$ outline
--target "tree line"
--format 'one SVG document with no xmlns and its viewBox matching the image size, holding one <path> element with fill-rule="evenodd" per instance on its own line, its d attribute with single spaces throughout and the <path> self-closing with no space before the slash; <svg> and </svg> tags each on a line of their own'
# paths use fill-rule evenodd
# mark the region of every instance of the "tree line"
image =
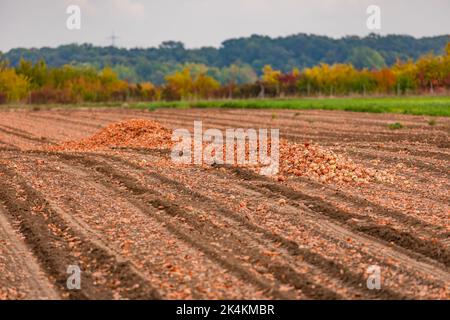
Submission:
<svg viewBox="0 0 450 320">
<path fill-rule="evenodd" d="M 211 75 L 222 84 L 227 84 L 230 65 L 235 65 L 242 69 L 241 83 L 249 83 L 254 75 L 261 76 L 264 65 L 269 65 L 285 74 L 295 68 L 303 69 L 325 63 L 331 65 L 337 63 L 345 64 L 349 63 L 358 68 L 378 69 L 395 64 L 398 58 L 404 61 L 411 59 L 415 61 L 421 56 L 430 52 L 440 56 L 449 40 L 449 35 L 419 38 L 403 35 L 392 35 L 382 36 L 371 34 L 365 37 L 349 36 L 338 39 L 322 36 L 303 34 L 290 35 L 292 36 L 273 38 L 257 35 L 224 41 L 219 48 L 205 47 L 194 49 L 186 48 L 183 43 L 175 41 L 167 41 L 155 48 L 137 48 L 129 49 L 113 47 L 97 47 L 90 44 L 72 44 L 51 48 L 47 47 L 30 49 L 20 48 L 13 49 L 3 55 L 15 68 L 24 59 L 36 63 L 43 58 L 49 67 L 61 67 L 68 64 L 76 66 L 89 66 L 99 70 L 109 66 L 117 73 L 120 79 L 135 83 L 150 82 L 156 85 L 162 85 L 165 81 L 165 77 L 181 69 L 188 63 L 209 65 Z"/>
<path fill-rule="evenodd" d="M 250 68 L 233 63 L 219 74 L 217 68 L 197 63 L 185 63 L 173 72 L 165 76 L 163 84 L 158 85 L 148 81 L 136 83 L 121 79 L 116 71 L 108 66 L 98 70 L 92 66 L 72 65 L 64 65 L 60 67 L 51 67 L 42 59 L 35 63 L 22 58 L 16 66 L 11 66 L 7 60 L 0 60 L 0 103 L 21 101 L 34 104 L 121 101 L 141 101 L 180 100 L 273 97 L 324 96 L 365 95 L 380 94 L 384 95 L 397 94 L 396 95 L 447 92 L 450 88 L 450 41 L 441 55 L 427 54 L 420 57 L 415 61 L 398 59 L 393 65 L 376 68 L 358 68 L 350 63 L 320 64 L 302 69 L 295 67 L 286 72 L 267 64 L 262 67 L 259 76 Z"/>
</svg>

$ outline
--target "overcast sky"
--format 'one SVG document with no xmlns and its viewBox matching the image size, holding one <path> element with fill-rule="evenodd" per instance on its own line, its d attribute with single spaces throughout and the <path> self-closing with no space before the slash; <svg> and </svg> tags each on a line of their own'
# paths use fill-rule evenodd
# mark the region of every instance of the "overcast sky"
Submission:
<svg viewBox="0 0 450 320">
<path fill-rule="evenodd" d="M 184 42 L 187 47 L 218 46 L 223 40 L 254 34 L 261 34 L 275 37 L 298 33 L 311 33 L 338 37 L 351 34 L 366 35 L 369 31 L 366 26 L 367 15 L 366 8 L 373 3 L 381 8 L 381 34 L 409 34 L 417 37 L 450 34 L 450 0 L 0 0 L 0 51 L 4 52 L 14 47 L 31 47 L 54 46 L 75 42 L 82 43 L 86 42 L 98 45 L 110 45 L 109 35 L 114 31 L 118 37 L 117 45 L 121 47 L 146 47 L 159 45 L 162 41 L 175 40 Z M 67 14 L 65 9 L 72 4 L 80 5 L 81 11 L 81 30 L 69 31 L 66 27 Z"/>
</svg>

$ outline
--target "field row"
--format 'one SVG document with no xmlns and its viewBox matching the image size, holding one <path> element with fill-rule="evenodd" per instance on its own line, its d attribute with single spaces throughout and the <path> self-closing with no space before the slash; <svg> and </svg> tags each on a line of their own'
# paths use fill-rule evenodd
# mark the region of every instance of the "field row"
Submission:
<svg viewBox="0 0 450 320">
<path fill-rule="evenodd" d="M 420 116 L 352 113 L 333 111 L 276 110 L 276 118 L 271 110 L 201 109 L 159 109 L 152 112 L 137 110 L 111 109 L 80 110 L 69 109 L 45 111 L 2 111 L 0 119 L 0 249 L 3 253 L 0 262 L 0 269 L 7 275 L 0 280 L 0 298 L 45 298 L 168 299 L 364 299 L 448 299 L 450 278 L 449 223 L 450 178 L 448 170 L 450 119 L 438 118 L 432 127 Z M 154 119 L 169 128 L 192 128 L 193 120 L 202 120 L 206 128 L 280 128 L 282 136 L 290 141 L 316 143 L 339 154 L 351 157 L 355 162 L 368 168 L 389 171 L 396 179 L 391 182 L 349 183 L 344 184 L 322 183 L 308 177 L 291 177 L 282 182 L 260 176 L 246 169 L 222 166 L 173 166 L 168 149 L 153 150 L 130 148 L 90 152 L 48 151 L 49 146 L 90 136 L 109 124 L 129 119 Z M 78 265 L 82 271 L 82 286 L 80 291 L 66 290 L 67 270 L 68 265 Z M 383 284 L 380 290 L 369 290 L 366 285 L 370 266 L 380 266 Z M 390 130 L 387 124 L 398 121 L 406 126 L 401 130 Z"/>
</svg>

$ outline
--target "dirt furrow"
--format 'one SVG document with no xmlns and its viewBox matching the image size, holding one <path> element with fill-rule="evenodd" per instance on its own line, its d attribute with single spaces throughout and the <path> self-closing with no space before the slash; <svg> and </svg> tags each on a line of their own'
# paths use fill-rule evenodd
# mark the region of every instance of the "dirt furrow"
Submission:
<svg viewBox="0 0 450 320">
<path fill-rule="evenodd" d="M 145 298 L 192 299 L 435 299 L 448 298 L 450 252 L 448 215 L 449 159 L 449 120 L 437 117 L 432 125 L 429 117 L 313 110 L 161 109 L 151 111 L 122 108 L 4 111 L 0 117 L 0 271 L 3 266 L 9 277 L 0 279 L 0 298 L 7 297 L 50 297 L 52 286 L 56 297 L 78 299 L 140 299 Z M 384 172 L 389 176 L 389 181 L 361 183 L 321 182 L 307 176 L 283 176 L 276 180 L 259 176 L 248 169 L 223 166 L 176 165 L 170 161 L 170 150 L 135 148 L 120 144 L 109 151 L 44 152 L 45 145 L 88 137 L 109 123 L 131 119 L 157 120 L 170 129 L 182 127 L 193 130 L 193 120 L 203 120 L 203 128 L 279 128 L 282 136 L 292 142 L 317 143 L 361 166 Z M 369 290 L 365 287 L 370 265 L 380 266 L 382 273 L 382 290 Z M 81 290 L 67 290 L 68 265 L 78 265 L 82 271 Z M 390 131 L 388 123 L 400 122 L 405 128 Z M 11 240 L 18 246 L 6 245 Z"/>
<path fill-rule="evenodd" d="M 0 125 L 0 132 L 2 132 L 8 135 L 10 135 L 33 142 L 34 143 L 45 144 L 51 142 L 51 141 L 44 137 L 42 138 L 37 137 L 27 133 L 22 132 L 24 131 L 12 130 L 3 125 Z"/>
<path fill-rule="evenodd" d="M 362 247 L 374 247 L 374 252 L 378 254 L 382 252 L 387 252 L 386 255 L 390 259 L 398 260 L 398 256 L 406 268 L 412 267 L 411 271 L 405 270 L 403 266 L 390 263 L 390 268 L 394 270 L 402 268 L 398 271 L 402 274 L 406 274 L 413 279 L 418 277 L 417 271 L 425 275 L 438 274 L 443 278 L 448 278 L 448 274 L 430 265 L 423 263 L 418 264 L 412 259 L 404 255 L 399 252 L 386 247 L 386 245 L 381 243 L 372 245 L 374 240 L 371 237 L 365 238 L 357 236 L 349 230 L 342 233 L 341 239 L 344 238 L 343 245 L 346 246 L 345 239 L 351 238 L 362 239 Z M 217 211 L 221 208 L 222 204 L 218 203 L 219 198 L 210 198 L 203 196 L 208 191 L 203 191 L 201 183 L 195 185 L 195 191 L 184 187 L 187 183 L 183 177 L 190 176 L 189 180 L 193 180 L 195 174 L 191 170 L 190 173 L 180 173 L 177 178 L 179 182 L 171 180 L 167 182 L 167 178 L 153 172 L 147 174 L 153 177 L 157 177 L 153 184 L 160 186 L 168 184 L 173 185 L 174 193 L 178 196 L 183 193 L 198 199 L 200 203 L 214 203 L 214 208 L 219 208 L 213 211 Z M 328 264 L 323 260 L 334 261 L 338 260 L 327 259 L 318 259 L 314 260 L 308 250 L 301 249 L 302 259 L 309 254 L 309 257 L 304 259 L 312 264 L 316 264 L 317 268 L 322 268 Z M 246 195 L 246 190 L 239 189 L 239 181 L 234 181 L 237 179 L 231 179 L 228 175 L 227 185 L 233 185 L 233 189 L 237 194 L 244 195 L 248 199 L 258 197 L 254 194 L 250 194 Z M 277 210 L 277 214 L 280 214 L 280 222 L 290 215 L 292 216 L 292 226 L 298 226 L 306 221 L 298 220 L 299 215 L 291 213 L 285 210 L 281 211 Z M 324 268 L 324 271 L 334 276 L 339 277 L 336 273 L 340 273 L 341 279 L 350 275 L 343 271 L 348 269 L 338 264 L 334 263 L 334 268 L 328 269 Z M 208 189 L 213 186 L 221 193 L 227 194 L 226 190 L 222 189 L 211 181 L 213 172 L 210 170 L 205 170 L 205 175 L 203 179 L 209 179 Z M 442 283 L 435 280 L 430 282 L 427 277 L 422 277 L 420 281 L 426 285 L 430 285 L 436 288 L 442 288 Z M 328 234 L 332 234 L 342 229 L 336 226 L 324 230 L 319 236 L 323 239 L 327 239 Z M 365 261 L 373 261 L 375 257 L 366 254 L 362 254 Z M 140 166 L 136 164 L 131 164 L 127 161 L 127 166 L 134 167 L 139 171 Z M 347 281 L 358 279 L 358 275 L 353 274 Z M 273 196 L 271 201 L 276 202 L 279 197 Z M 323 229 L 321 225 L 318 229 L 316 225 L 310 230 Z M 105 155 L 105 158 L 117 160 L 114 157 Z M 259 224 L 263 226 L 265 222 L 258 220 Z M 354 282 L 361 284 L 362 282 L 360 277 L 358 281 Z M 336 237 L 329 242 L 337 242 Z M 377 264 L 386 265 L 386 262 L 382 263 L 377 262 Z M 313 212 L 312 218 L 317 219 L 313 216 L 318 214 Z M 289 257 L 284 258 L 284 260 L 289 262 Z M 148 159 L 148 163 L 152 163 L 151 159 Z M 287 229 L 282 229 L 288 234 Z M 271 228 L 269 225 L 265 228 Z M 158 151 L 157 156 L 161 152 Z M 202 192 L 199 196 L 198 192 Z M 233 196 L 232 192 L 229 196 Z M 200 181 L 203 180 L 200 176 Z M 285 208 L 290 207 L 285 205 Z M 272 211 L 272 214 L 276 213 Z M 218 218 L 214 218 L 216 221 Z M 354 266 L 352 269 L 355 270 Z M 303 217 L 305 217 L 303 212 Z M 338 257 L 333 258 L 338 259 Z"/>
<path fill-rule="evenodd" d="M 2 148 L 6 148 L 4 147 L 8 148 L 17 149 L 17 147 L 13 144 L 0 140 L 0 144 Z"/>
<path fill-rule="evenodd" d="M 323 110 L 314 113 L 312 110 L 282 110 L 282 111 L 274 109 L 275 110 L 259 110 L 252 115 L 253 118 L 258 119 L 269 119 L 273 117 L 278 121 L 281 120 L 288 123 L 297 122 L 315 123 L 326 124 L 341 125 L 348 122 L 348 118 L 337 113 Z M 367 126 L 376 129 L 386 129 L 386 124 L 398 121 L 402 122 L 409 128 L 425 130 L 435 130 L 437 127 L 430 126 L 424 117 L 416 118 L 409 117 L 406 119 L 397 115 L 389 115 L 388 117 L 384 117 L 368 113 L 359 113 L 359 116 L 355 114 L 352 118 L 354 127 L 358 128 Z M 233 116 L 238 115 L 243 111 L 239 110 L 223 109 L 219 113 Z M 376 116 L 376 120 L 372 119 Z M 441 119 L 437 119 L 438 123 Z"/>
<path fill-rule="evenodd" d="M 426 141 L 431 144 L 442 145 L 448 140 L 443 134 L 436 136 L 430 136 L 428 137 L 423 134 L 419 134 L 392 132 L 378 132 L 372 133 L 365 131 L 356 132 L 348 130 L 340 130 L 338 135 L 332 132 L 324 131 L 318 128 L 312 132 L 303 130 L 302 132 L 296 127 L 292 127 L 290 131 L 288 127 L 278 125 L 272 121 L 264 122 L 260 122 L 239 117 L 229 119 L 225 119 L 221 116 L 215 117 L 204 115 L 178 114 L 170 115 L 162 115 L 155 112 L 145 116 L 152 119 L 161 120 L 172 124 L 174 119 L 183 120 L 187 125 L 190 122 L 189 128 L 195 120 L 202 120 L 205 126 L 213 126 L 221 129 L 228 127 L 230 123 L 233 123 L 233 127 L 254 128 L 283 128 L 286 137 L 292 138 L 311 139 L 318 141 L 347 142 L 392 142 L 400 142 L 404 141 L 413 142 L 422 142 Z"/>
<path fill-rule="evenodd" d="M 4 164 L 0 164 L 0 198 L 12 219 L 18 223 L 20 232 L 24 235 L 26 242 L 45 270 L 52 279 L 63 297 L 81 299 L 109 299 L 113 298 L 154 299 L 160 295 L 152 288 L 125 262 L 112 255 L 108 251 L 86 239 L 85 235 L 79 233 L 69 226 L 62 218 L 57 208 L 51 207 L 42 195 L 31 187 L 15 172 Z M 83 270 L 81 290 L 67 290 L 68 267 L 73 265 L 78 266 Z"/>
<path fill-rule="evenodd" d="M 428 161 L 428 159 L 437 160 L 448 160 L 450 157 L 450 153 L 444 151 L 422 150 L 415 149 L 411 146 L 405 145 L 401 147 L 393 147 L 386 145 L 382 146 L 378 145 L 357 145 L 358 149 L 365 149 L 379 151 L 377 150 L 387 151 L 391 154 L 402 154 L 406 156 L 414 156 L 420 158 L 424 161 Z"/>
<path fill-rule="evenodd" d="M 346 207 L 346 210 L 351 209 L 352 212 L 362 215 L 367 215 L 375 219 L 388 219 L 389 223 L 413 230 L 412 232 L 423 233 L 429 237 L 434 237 L 439 238 L 448 231 L 448 223 L 440 224 L 426 221 L 427 216 L 421 216 L 413 215 L 406 211 L 389 207 L 374 201 L 373 199 L 367 200 L 367 194 L 363 191 L 359 194 L 355 192 L 354 188 L 349 189 L 337 188 L 331 185 L 324 185 L 312 180 L 302 177 L 294 177 L 288 180 L 286 184 L 295 189 L 307 190 L 308 194 L 322 197 L 332 202 L 340 207 Z M 402 194 L 404 191 L 399 188 L 395 188 L 394 192 Z M 381 186 L 376 186 L 376 188 L 383 188 L 385 191 L 388 187 L 385 184 Z M 437 203 L 440 199 L 429 199 L 431 203 Z M 445 213 L 442 211 L 442 217 L 445 218 Z M 421 203 L 425 200 L 421 198 Z M 412 194 L 405 193 L 409 196 Z M 412 198 L 411 201 L 416 200 Z"/>
<path fill-rule="evenodd" d="M 44 157 L 42 152 L 26 152 L 35 157 L 23 159 L 20 165 L 30 179 L 38 181 L 37 187 L 45 191 L 68 187 L 63 195 L 52 195 L 50 203 L 54 203 L 71 213 L 70 220 L 82 226 L 83 232 L 89 234 L 91 240 L 96 239 L 115 252 L 120 252 L 131 262 L 168 298 L 217 298 L 226 299 L 244 297 L 267 297 L 272 290 L 273 286 L 266 284 L 260 277 L 256 277 L 255 281 L 266 286 L 264 290 L 268 295 L 264 295 L 260 289 L 251 286 L 252 272 L 243 273 L 244 283 L 237 281 L 222 268 L 205 259 L 203 252 L 195 252 L 176 237 L 170 236 L 166 231 L 166 223 L 179 224 L 176 219 L 169 219 L 159 223 L 153 217 L 161 215 L 162 211 L 142 203 L 137 207 L 130 202 L 130 193 L 124 193 L 114 182 L 113 184 L 102 176 L 98 177 L 92 169 L 67 161 L 61 162 L 56 155 Z M 45 163 L 46 169 L 36 176 L 28 162 Z M 228 294 L 223 290 L 227 287 L 236 287 L 237 294 Z M 59 183 L 68 179 L 78 182 L 72 185 L 72 181 L 60 186 Z M 107 201 L 111 198 L 115 199 L 113 207 Z M 271 294 L 280 298 L 290 296 Z M 99 203 L 91 208 L 88 203 Z M 194 240 L 188 244 L 193 243 L 193 247 L 197 247 Z M 83 183 L 83 188 L 79 188 L 79 182 Z M 188 230 L 182 234 L 190 234 Z M 174 246 L 179 248 L 174 252 Z M 184 280 L 189 276 L 189 281 Z"/>
<path fill-rule="evenodd" d="M 326 216 L 334 220 L 347 224 L 354 230 L 373 236 L 389 243 L 393 243 L 409 251 L 415 252 L 444 264 L 447 268 L 450 264 L 450 251 L 440 244 L 429 240 L 423 240 L 414 236 L 407 232 L 398 231 L 388 226 L 383 226 L 368 222 L 358 225 L 347 223 L 352 219 L 358 220 L 362 218 L 349 212 L 344 212 L 318 197 L 308 195 L 300 191 L 295 191 L 280 184 L 277 184 L 263 177 L 241 168 L 231 168 L 235 173 L 244 180 L 261 182 L 257 186 L 253 186 L 259 191 L 266 189 L 272 194 L 281 194 L 294 202 L 300 201 L 305 205 L 311 207 L 313 211 Z M 253 185 L 248 184 L 249 188 Z"/>
<path fill-rule="evenodd" d="M 7 218 L 5 212 L 6 210 L 0 204 L 0 272 L 2 276 L 0 278 L 0 300 L 9 299 L 46 299 L 59 299 L 59 295 L 55 290 L 50 282 L 43 273 L 37 262 L 11 224 Z"/>
<path fill-rule="evenodd" d="M 251 120 L 242 118 L 242 114 L 238 114 L 227 116 L 227 112 L 223 112 L 216 114 L 218 115 L 204 112 L 197 112 L 195 109 L 187 111 L 181 111 L 176 114 L 167 110 L 158 110 L 152 114 L 156 116 L 161 116 L 165 119 L 174 117 L 179 119 L 180 115 L 185 119 L 192 119 L 194 118 L 208 122 L 218 120 L 223 120 L 229 122 L 251 124 L 255 127 L 268 127 L 283 128 L 285 132 L 299 133 L 299 127 L 303 128 L 304 131 L 315 134 L 319 133 L 324 134 L 328 132 L 332 132 L 333 127 L 344 122 L 337 122 L 327 118 L 323 119 L 319 118 L 315 120 L 309 119 L 289 118 L 285 120 L 275 111 L 265 117 L 257 116 L 262 112 L 252 113 Z M 388 125 L 393 122 L 387 120 L 376 125 L 375 128 L 368 126 L 365 122 L 361 122 L 360 119 L 354 119 L 350 129 L 342 129 L 338 132 L 347 137 L 351 136 L 366 135 L 370 137 L 384 136 L 393 137 L 391 136 L 402 137 L 407 134 L 408 138 L 412 133 L 394 132 L 388 129 Z M 405 131 L 414 128 L 423 132 L 413 134 L 422 137 L 441 135 L 445 134 L 445 129 L 440 127 L 420 126 L 416 128 L 410 127 L 405 123 L 407 127 Z"/>
<path fill-rule="evenodd" d="M 61 123 L 61 122 L 65 125 L 70 124 L 70 125 L 86 127 L 96 130 L 100 129 L 102 126 L 98 124 L 89 123 L 89 122 L 73 120 L 72 116 L 70 119 L 62 117 L 47 115 L 49 114 L 41 114 L 33 113 L 32 116 L 33 119 L 38 119 L 43 120 L 47 123 L 51 122 L 56 123 Z"/>
<path fill-rule="evenodd" d="M 235 228 L 235 237 L 239 237 L 239 235 L 250 231 L 250 239 L 255 239 L 262 237 L 271 242 L 264 243 L 264 247 L 281 255 L 282 260 L 294 266 L 298 263 L 298 257 L 323 273 L 341 281 L 343 286 L 350 286 L 356 291 L 361 291 L 360 287 L 365 281 L 364 276 L 351 271 L 345 266 L 324 257 L 301 246 L 294 241 L 287 239 L 279 234 L 269 231 L 262 226 L 250 222 L 246 216 L 233 211 L 220 202 L 204 194 L 199 186 L 198 191 L 187 188 L 181 183 L 155 172 L 152 172 L 146 175 L 151 179 L 150 184 L 157 184 L 159 188 L 166 187 L 169 194 L 176 194 L 179 200 L 189 206 L 194 204 L 196 209 L 202 210 L 207 213 L 213 221 L 218 221 L 225 218 L 228 223 L 225 229 Z M 371 291 L 360 293 L 364 296 L 381 297 L 398 299 L 404 297 L 389 290 L 378 292 Z M 145 172 L 144 168 L 129 161 L 108 155 L 105 158 L 119 162 L 129 168 Z M 251 240 L 246 240 L 245 243 L 250 244 Z M 214 210 L 209 209 L 213 203 Z M 221 215 L 216 216 L 217 213 Z"/>
<path fill-rule="evenodd" d="M 404 155 L 400 155 L 397 153 L 386 152 L 373 150 L 368 150 L 358 149 L 358 150 L 346 148 L 345 152 L 355 158 L 363 159 L 367 161 L 374 160 L 378 160 L 382 161 L 384 166 L 388 168 L 397 165 L 402 164 L 406 164 L 407 166 L 425 170 L 439 176 L 443 174 L 448 174 L 449 172 L 448 168 L 442 165 L 436 164 L 432 162 L 423 159 L 419 159 L 416 157 L 410 157 L 406 158 Z M 338 148 L 333 148 L 338 152 L 343 152 Z"/>
<path fill-rule="evenodd" d="M 45 143 L 54 142 L 52 143 L 68 140 L 80 138 L 86 135 L 92 134 L 96 129 L 91 129 L 81 128 L 78 126 L 67 124 L 62 121 L 48 121 L 40 119 L 34 117 L 35 112 L 23 112 L 18 119 L 12 114 L 2 119 L 4 122 L 21 130 L 24 134 L 33 138 L 40 138 L 49 139 Z"/>
<path fill-rule="evenodd" d="M 414 279 L 422 279 L 421 282 L 430 284 L 439 288 L 445 287 L 445 281 L 450 281 L 450 276 L 446 269 L 430 260 L 424 259 L 416 261 L 417 257 L 410 257 L 397 247 L 393 247 L 385 242 L 380 242 L 370 236 L 364 235 L 360 235 L 350 228 L 336 224 L 333 220 L 329 221 L 318 215 L 312 208 L 296 202 L 292 203 L 289 201 L 281 206 L 272 206 L 270 212 L 270 218 L 284 226 L 282 230 L 289 236 L 290 230 L 287 226 L 288 223 L 292 224 L 293 228 L 297 229 L 301 226 L 307 228 L 309 235 L 305 240 L 307 242 L 313 242 L 314 234 L 323 241 L 318 240 L 320 244 L 320 251 L 326 248 L 324 240 L 328 240 L 332 243 L 338 244 L 348 252 L 338 253 L 335 248 L 336 255 L 332 260 L 339 261 L 349 255 L 352 259 L 346 262 L 347 266 L 355 262 L 360 259 L 365 263 L 369 262 L 384 266 L 383 270 L 389 269 L 398 270 L 393 273 L 407 274 Z M 251 198 L 255 199 L 256 204 L 252 206 L 251 211 L 254 211 L 257 206 L 258 201 L 264 201 L 263 199 L 271 198 L 274 203 L 279 199 L 283 199 L 282 195 L 276 194 L 270 195 L 262 191 L 260 195 L 252 192 L 248 194 L 245 188 L 256 189 L 244 184 L 242 189 L 236 181 L 233 188 L 245 199 Z M 261 211 L 258 211 L 258 218 L 262 220 Z M 352 270 L 359 269 L 358 267 L 352 266 Z M 327 248 L 326 252 L 332 252 L 330 248 Z M 429 282 L 430 275 L 434 279 Z M 417 284 L 408 288 L 416 288 Z M 392 280 L 396 282 L 395 278 L 398 274 Z"/>
<path fill-rule="evenodd" d="M 202 221 L 183 209 L 181 205 L 173 200 L 167 201 L 157 192 L 144 186 L 134 178 L 130 176 L 118 171 L 104 162 L 85 157 L 80 158 L 73 155 L 63 154 L 61 157 L 72 160 L 76 160 L 117 181 L 127 188 L 133 195 L 142 198 L 143 203 L 150 203 L 153 207 L 162 209 L 170 216 L 178 218 L 185 224 L 187 223 L 191 234 L 197 234 L 200 242 L 213 244 L 214 243 L 227 243 L 227 247 L 231 248 L 236 258 L 243 257 L 249 257 L 253 263 L 258 264 L 272 273 L 278 281 L 291 285 L 311 298 L 338 298 L 339 296 L 332 291 L 315 283 L 303 275 L 297 272 L 291 267 L 280 262 L 276 263 L 267 258 L 255 249 L 244 247 L 241 245 L 246 242 L 240 239 L 242 235 L 235 233 L 224 233 L 217 225 L 217 221 Z M 214 255 L 229 255 L 226 251 L 213 245 L 209 245 L 217 251 L 223 251 Z M 236 265 L 240 265 L 239 260 L 233 259 Z"/>
</svg>

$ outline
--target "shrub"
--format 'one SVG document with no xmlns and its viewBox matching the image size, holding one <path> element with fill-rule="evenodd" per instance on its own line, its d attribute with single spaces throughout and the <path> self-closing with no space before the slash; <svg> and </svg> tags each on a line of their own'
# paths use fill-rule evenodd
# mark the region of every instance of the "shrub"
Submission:
<svg viewBox="0 0 450 320">
<path fill-rule="evenodd" d="M 33 104 L 59 103 L 64 104 L 75 103 L 76 101 L 72 96 L 68 90 L 55 89 L 51 88 L 43 88 L 36 90 L 32 91 L 30 95 L 30 103 Z"/>
<path fill-rule="evenodd" d="M 393 123 L 389 124 L 389 129 L 394 130 L 402 129 L 404 127 L 401 123 L 397 122 L 395 123 Z"/>
</svg>

